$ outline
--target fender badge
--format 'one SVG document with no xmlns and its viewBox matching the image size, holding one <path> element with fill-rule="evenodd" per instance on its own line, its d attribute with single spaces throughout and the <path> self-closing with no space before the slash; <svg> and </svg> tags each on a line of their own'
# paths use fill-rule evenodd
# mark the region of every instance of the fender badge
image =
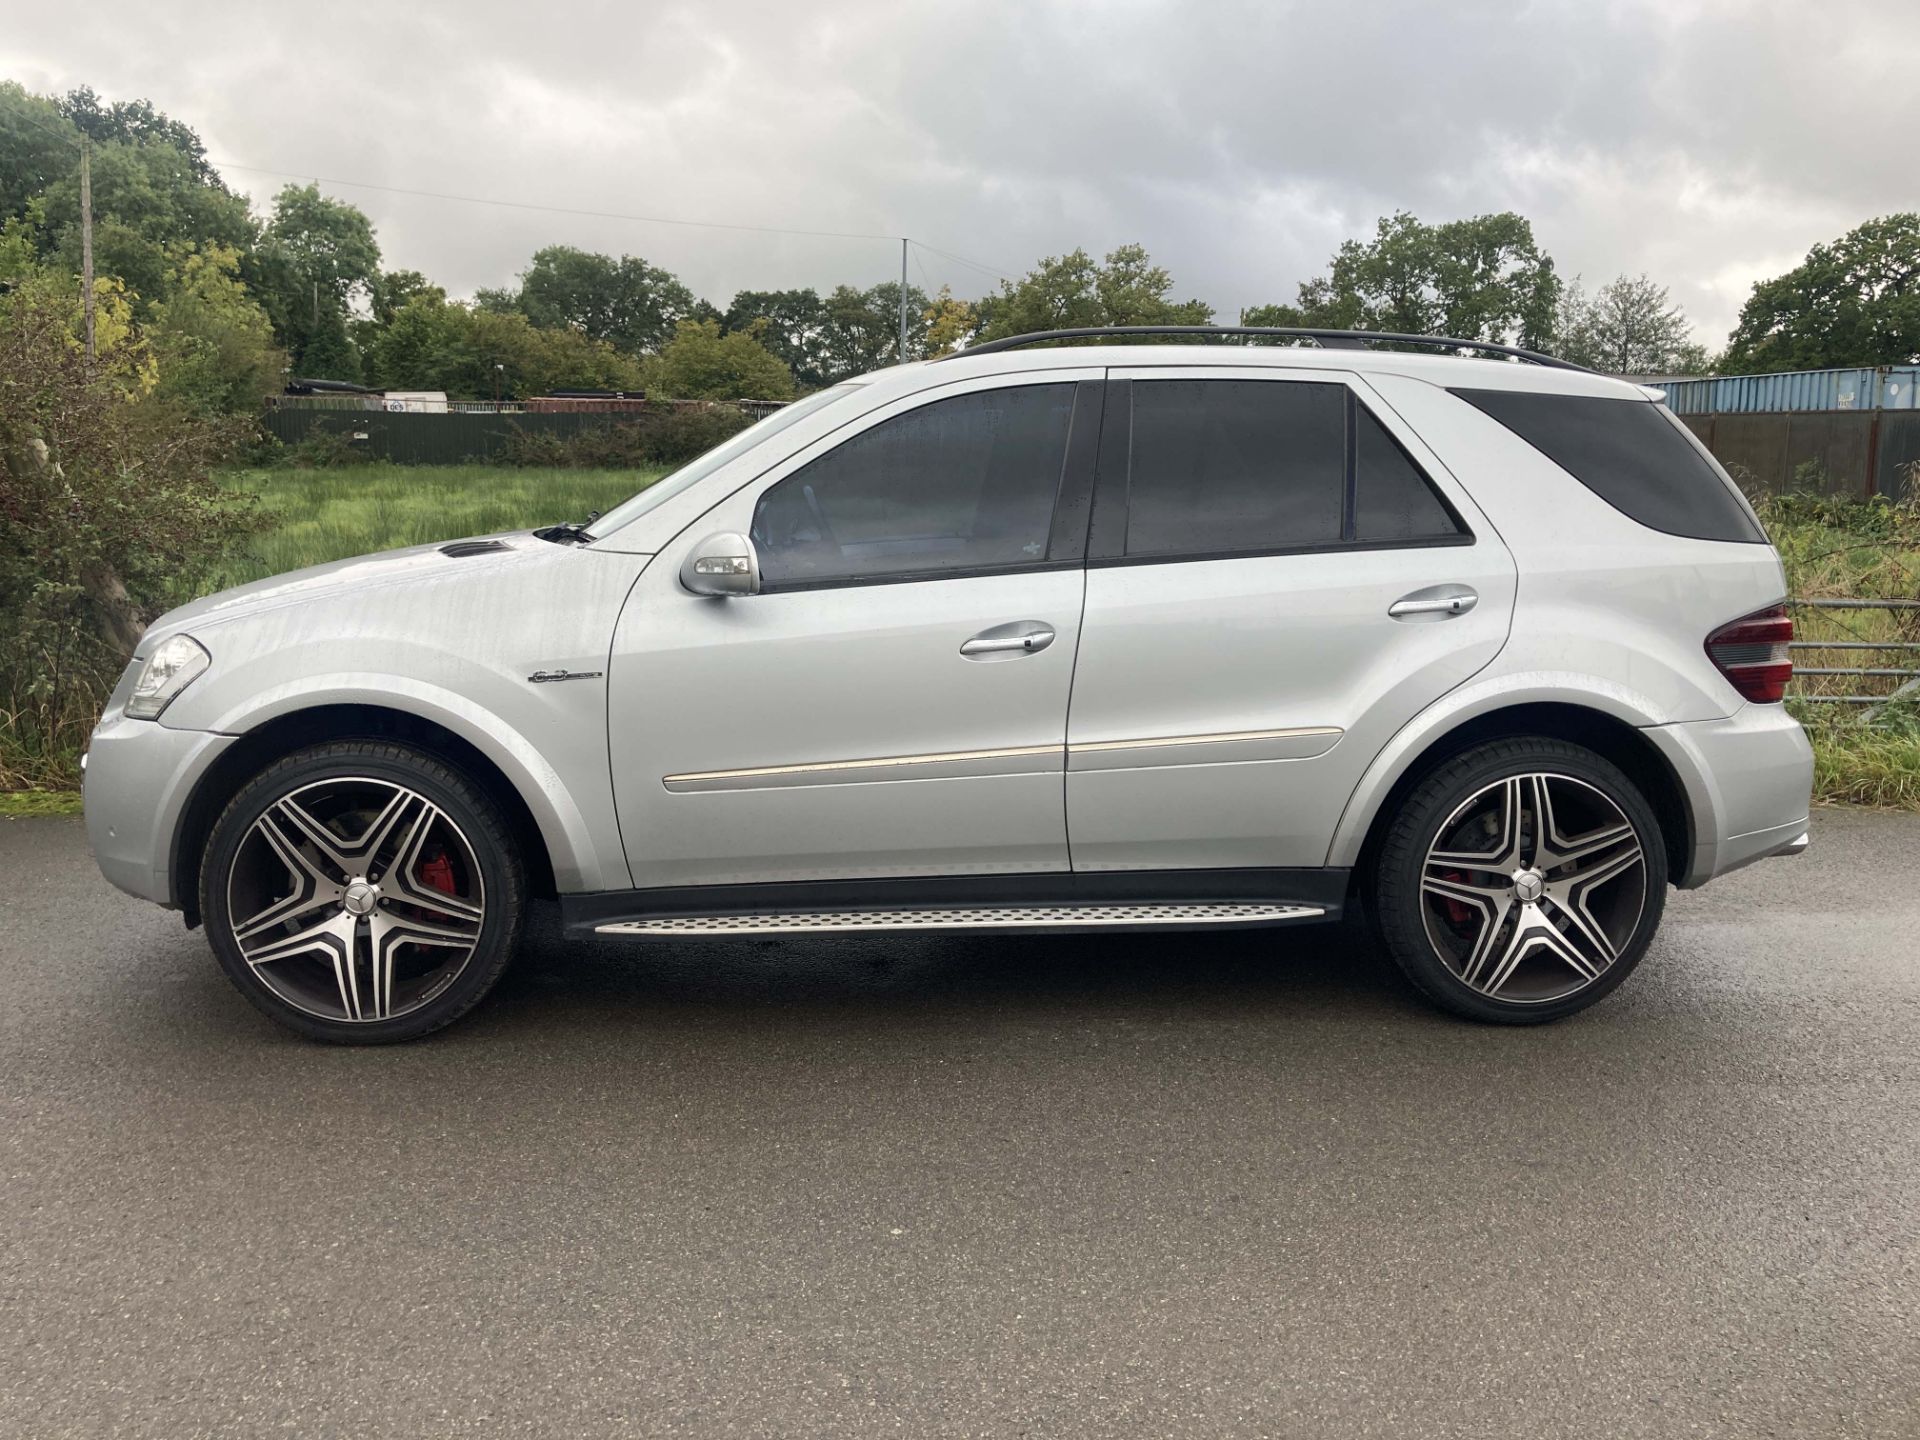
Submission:
<svg viewBox="0 0 1920 1440">
<path fill-rule="evenodd" d="M 529 682 L 537 684 L 574 680 L 601 678 L 604 673 L 600 671 L 584 672 L 574 672 L 564 669 L 550 671 L 537 671 L 528 677 Z"/>
</svg>

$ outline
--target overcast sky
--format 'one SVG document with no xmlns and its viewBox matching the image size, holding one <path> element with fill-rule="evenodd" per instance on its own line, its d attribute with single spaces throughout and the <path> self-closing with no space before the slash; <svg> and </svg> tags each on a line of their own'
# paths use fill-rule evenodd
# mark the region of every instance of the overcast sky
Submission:
<svg viewBox="0 0 1920 1440">
<path fill-rule="evenodd" d="M 1645 272 L 1671 288 L 1708 344 L 1722 343 L 1750 286 L 1870 216 L 1920 206 L 1913 120 L 1920 77 L 1920 5 L 1694 0 L 1443 3 L 967 3 L 435 4 L 268 6 L 252 3 L 28 5 L 0 0 L 0 75 L 45 92 L 87 83 L 110 99 L 144 97 L 197 129 L 231 184 L 263 203 L 286 178 L 315 179 L 373 217 L 388 268 L 419 268 L 458 295 L 509 281 L 537 246 L 558 242 L 647 256 L 723 307 L 735 289 L 877 282 L 898 274 L 898 244 L 685 227 L 459 203 L 351 186 L 348 181 L 578 210 L 908 236 L 995 271 L 1017 275 L 1044 255 L 1138 241 L 1226 320 L 1247 304 L 1290 299 L 1339 244 L 1397 208 L 1432 221 L 1509 208 L 1524 213 L 1565 277 Z M 985 271 L 916 249 L 909 278 L 971 296 L 995 284 Z"/>
</svg>

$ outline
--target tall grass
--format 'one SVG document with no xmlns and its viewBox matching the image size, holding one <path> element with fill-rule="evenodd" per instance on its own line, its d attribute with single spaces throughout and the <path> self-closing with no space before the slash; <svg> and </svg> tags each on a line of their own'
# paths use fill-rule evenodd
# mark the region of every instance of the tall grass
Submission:
<svg viewBox="0 0 1920 1440">
<path fill-rule="evenodd" d="M 1756 506 L 1785 564 L 1789 593 L 1797 598 L 1920 600 L 1920 506 L 1878 499 L 1864 503 L 1810 493 L 1757 498 Z M 1890 694 L 1903 684 L 1903 676 L 1802 675 L 1797 676 L 1788 705 L 1806 728 L 1815 752 L 1815 797 L 1826 802 L 1920 809 L 1920 706 L 1909 703 L 1873 706 L 1802 697 Z M 1920 642 L 1920 610 L 1828 609 L 1802 607 L 1794 611 L 1797 640 L 1879 644 Z M 1866 649 L 1796 650 L 1796 667 L 1909 669 L 1920 665 L 1920 649 Z"/>
<path fill-rule="evenodd" d="M 223 475 L 223 483 L 236 490 L 259 495 L 269 526 L 243 544 L 194 590 L 204 593 L 295 569 L 377 551 L 584 518 L 593 512 L 605 511 L 660 477 L 661 470 L 524 469 L 481 465 L 417 467 L 375 464 L 317 470 L 236 470 Z"/>
</svg>

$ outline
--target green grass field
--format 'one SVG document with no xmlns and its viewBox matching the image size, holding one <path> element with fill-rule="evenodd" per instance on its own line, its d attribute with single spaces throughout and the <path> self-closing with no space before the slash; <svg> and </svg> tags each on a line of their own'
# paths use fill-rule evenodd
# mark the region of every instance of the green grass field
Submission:
<svg viewBox="0 0 1920 1440">
<path fill-rule="evenodd" d="M 371 465 L 319 470 L 236 470 L 223 475 L 223 483 L 235 491 L 259 495 L 270 526 L 245 542 L 229 561 L 194 589 L 204 593 L 310 565 L 377 551 L 576 519 L 610 508 L 659 477 L 661 471 L 546 470 L 485 466 L 412 467 Z"/>
</svg>

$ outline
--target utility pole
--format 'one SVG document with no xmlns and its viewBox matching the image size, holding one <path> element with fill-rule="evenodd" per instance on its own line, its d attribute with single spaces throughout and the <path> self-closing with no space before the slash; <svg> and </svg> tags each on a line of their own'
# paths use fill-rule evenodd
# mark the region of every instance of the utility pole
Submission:
<svg viewBox="0 0 1920 1440">
<path fill-rule="evenodd" d="M 908 241 L 904 236 L 901 241 L 901 275 L 899 297 L 899 359 L 902 364 L 906 362 L 907 334 L 907 279 Z"/>
<path fill-rule="evenodd" d="M 90 366 L 95 359 L 95 316 L 93 234 L 90 165 L 90 137 L 83 132 L 80 168 L 80 203 L 82 254 L 83 313 L 85 355 Z"/>
</svg>

